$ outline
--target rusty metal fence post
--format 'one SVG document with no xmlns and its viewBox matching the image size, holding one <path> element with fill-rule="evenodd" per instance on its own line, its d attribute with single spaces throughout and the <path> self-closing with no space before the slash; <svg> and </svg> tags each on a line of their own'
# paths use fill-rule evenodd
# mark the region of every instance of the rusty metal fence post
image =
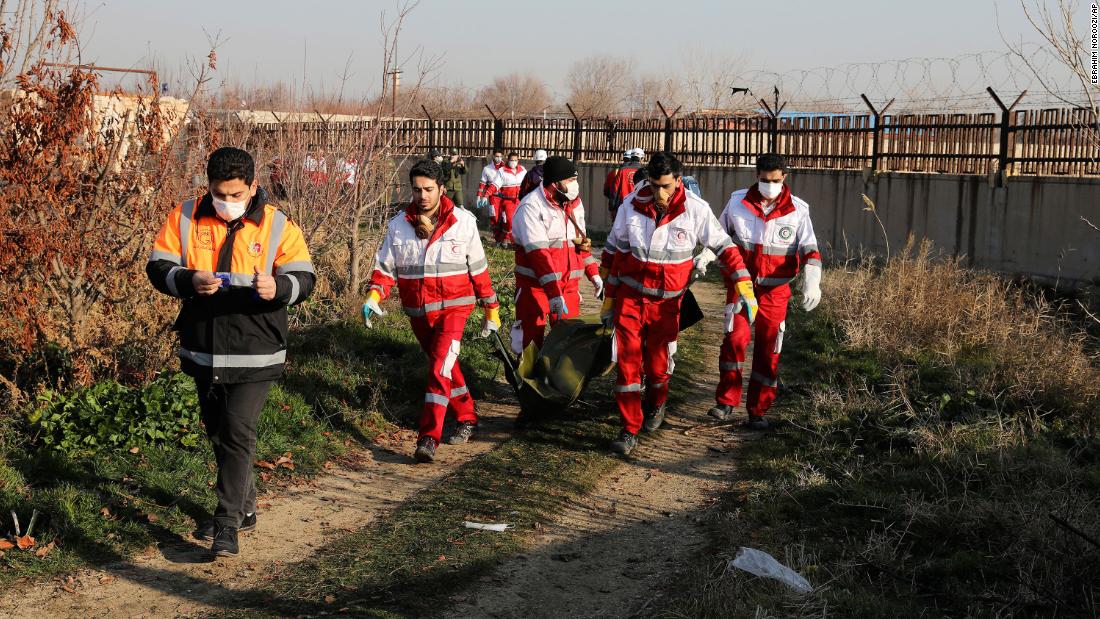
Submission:
<svg viewBox="0 0 1100 619">
<path fill-rule="evenodd" d="M 881 110 L 876 109 L 867 96 L 861 93 L 861 97 L 872 114 L 873 121 L 872 136 L 871 169 L 872 173 L 880 171 L 880 155 L 882 132 L 883 134 L 882 120 L 887 110 L 891 107 L 895 100 L 893 97 Z"/>
<path fill-rule="evenodd" d="M 499 118 L 486 103 L 485 107 L 493 118 L 493 151 L 503 151 L 504 145 L 504 136 L 505 128 L 503 120 Z"/>
<path fill-rule="evenodd" d="M 1009 140 L 1009 135 L 1012 130 L 1011 123 L 1011 112 L 1026 94 L 1027 90 L 1022 91 L 1012 104 L 1006 107 L 991 86 L 987 90 L 1001 111 L 998 159 L 998 187 L 1002 184 L 1006 175 L 1010 172 L 1011 158 Z"/>
<path fill-rule="evenodd" d="M 665 118 L 663 138 L 663 146 L 662 150 L 667 153 L 673 153 L 673 118 L 681 109 L 682 105 L 677 107 L 670 115 L 659 99 L 656 102 L 658 106 Z"/>
<path fill-rule="evenodd" d="M 572 159 L 575 163 L 581 160 L 583 137 L 583 121 L 577 115 L 569 103 L 567 101 L 566 106 L 573 118 L 573 132 L 572 137 L 573 141 L 572 152 Z"/>
</svg>

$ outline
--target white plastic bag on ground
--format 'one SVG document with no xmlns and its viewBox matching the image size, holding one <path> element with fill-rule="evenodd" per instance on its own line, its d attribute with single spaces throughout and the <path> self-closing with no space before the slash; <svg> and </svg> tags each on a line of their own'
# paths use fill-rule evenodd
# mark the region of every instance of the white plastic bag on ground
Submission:
<svg viewBox="0 0 1100 619">
<path fill-rule="evenodd" d="M 468 521 L 464 521 L 463 524 L 465 528 L 482 530 L 500 532 L 508 531 L 514 528 L 514 525 L 510 524 L 499 523 L 488 524 Z"/>
<path fill-rule="evenodd" d="M 768 553 L 753 548 L 741 547 L 734 559 L 729 562 L 728 567 L 740 569 L 760 577 L 775 579 L 802 593 L 812 593 L 812 587 L 808 581 L 796 572 L 780 563 Z"/>
</svg>

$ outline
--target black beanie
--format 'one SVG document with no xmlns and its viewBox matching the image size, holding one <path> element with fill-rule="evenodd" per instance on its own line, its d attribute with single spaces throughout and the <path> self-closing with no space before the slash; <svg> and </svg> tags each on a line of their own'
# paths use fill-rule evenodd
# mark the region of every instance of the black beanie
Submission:
<svg viewBox="0 0 1100 619">
<path fill-rule="evenodd" d="M 544 176 L 543 181 L 544 186 L 548 186 L 553 183 L 577 176 L 577 171 L 575 165 L 570 159 L 562 156 L 552 156 L 547 159 L 543 165 L 543 172 Z"/>
</svg>

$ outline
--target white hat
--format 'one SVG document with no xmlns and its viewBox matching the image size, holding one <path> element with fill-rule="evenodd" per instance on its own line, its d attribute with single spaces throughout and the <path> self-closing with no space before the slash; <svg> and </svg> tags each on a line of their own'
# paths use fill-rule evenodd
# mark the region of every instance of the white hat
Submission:
<svg viewBox="0 0 1100 619">
<path fill-rule="evenodd" d="M 645 157 L 645 153 L 643 149 L 641 148 L 635 148 L 631 150 L 631 155 L 636 157 L 643 158 Z"/>
<path fill-rule="evenodd" d="M 533 160 L 536 162 L 544 162 L 547 158 L 547 153 L 544 149 L 539 149 L 534 152 Z"/>
<path fill-rule="evenodd" d="M 632 156 L 634 149 L 632 148 L 630 149 L 625 150 L 623 154 L 624 158 L 628 158 Z"/>
</svg>

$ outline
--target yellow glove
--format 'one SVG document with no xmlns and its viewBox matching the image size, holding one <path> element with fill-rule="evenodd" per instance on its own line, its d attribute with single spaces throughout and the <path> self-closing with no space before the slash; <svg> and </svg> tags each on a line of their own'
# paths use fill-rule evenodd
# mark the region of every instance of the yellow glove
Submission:
<svg viewBox="0 0 1100 619">
<path fill-rule="evenodd" d="M 493 332 L 499 331 L 501 324 L 499 312 L 499 307 L 484 308 L 484 318 L 483 327 L 479 335 L 483 338 L 488 337 Z"/>
<path fill-rule="evenodd" d="M 601 321 L 604 326 L 608 328 L 613 327 L 614 319 L 614 298 L 609 296 L 605 296 L 601 309 Z"/>
<path fill-rule="evenodd" d="M 735 287 L 740 296 L 737 303 L 743 305 L 746 311 L 746 314 L 750 324 L 754 323 L 758 310 L 758 304 L 755 297 L 752 281 L 748 280 L 736 282 Z"/>
<path fill-rule="evenodd" d="M 388 313 L 381 309 L 379 304 L 381 296 L 377 289 L 371 289 L 368 293 L 366 302 L 362 305 L 362 312 L 364 323 L 368 328 L 373 328 L 372 319 L 373 316 L 384 316 Z"/>
</svg>

